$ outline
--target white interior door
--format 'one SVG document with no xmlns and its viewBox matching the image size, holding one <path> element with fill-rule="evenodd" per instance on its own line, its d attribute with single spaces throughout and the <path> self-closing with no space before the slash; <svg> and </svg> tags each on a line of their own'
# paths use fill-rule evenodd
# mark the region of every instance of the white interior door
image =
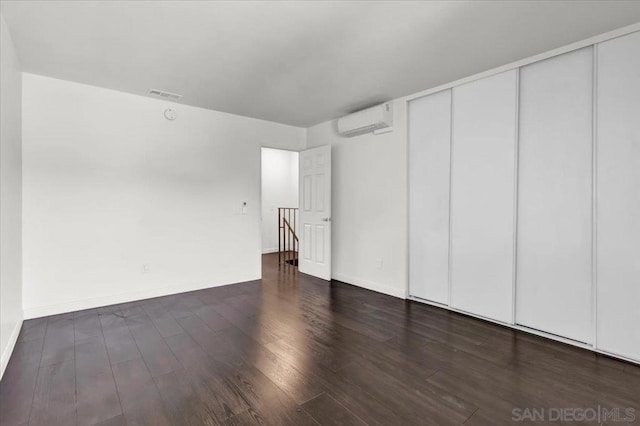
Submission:
<svg viewBox="0 0 640 426">
<path fill-rule="evenodd" d="M 449 234 L 449 197 L 451 118 L 451 89 L 410 101 L 409 108 L 409 240 L 410 244 L 409 279 L 411 296 L 448 305 Z"/>
<path fill-rule="evenodd" d="M 519 324 L 583 342 L 591 343 L 593 334 L 592 319 L 592 130 L 592 48 L 585 48 L 521 68 L 520 77 L 520 119 L 517 264 L 516 319 Z"/>
<path fill-rule="evenodd" d="M 331 280 L 331 146 L 327 145 L 300 152 L 299 158 L 300 226 L 299 271 L 314 276 L 327 280 Z"/>
<path fill-rule="evenodd" d="M 613 353 L 640 360 L 640 120 L 640 31 L 598 45 L 597 62 L 597 209 L 597 347 Z"/>
<path fill-rule="evenodd" d="M 514 214 L 516 121 L 517 101 L 517 70 L 505 72 L 453 88 L 453 122 L 451 189 L 451 306 L 472 313 L 504 322 L 511 322 L 513 314 L 514 248 Z"/>
</svg>

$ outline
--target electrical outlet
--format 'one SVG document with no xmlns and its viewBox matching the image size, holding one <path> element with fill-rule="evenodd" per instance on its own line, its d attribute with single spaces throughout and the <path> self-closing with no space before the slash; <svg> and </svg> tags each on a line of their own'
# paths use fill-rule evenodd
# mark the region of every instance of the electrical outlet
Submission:
<svg viewBox="0 0 640 426">
<path fill-rule="evenodd" d="M 143 264 L 142 269 L 142 273 L 146 274 L 150 273 L 150 265 L 148 264 Z"/>
<path fill-rule="evenodd" d="M 377 258 L 375 264 L 377 269 L 383 269 L 383 259 L 379 258 Z"/>
</svg>

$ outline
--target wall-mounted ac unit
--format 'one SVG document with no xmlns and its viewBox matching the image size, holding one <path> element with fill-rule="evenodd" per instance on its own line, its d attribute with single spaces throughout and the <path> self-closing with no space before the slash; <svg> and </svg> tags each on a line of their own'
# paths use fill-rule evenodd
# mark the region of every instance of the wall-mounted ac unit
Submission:
<svg viewBox="0 0 640 426">
<path fill-rule="evenodd" d="M 391 128 L 393 124 L 393 112 L 391 103 L 389 102 L 383 104 L 356 112 L 341 118 L 337 121 L 339 135 L 349 137 L 364 134 L 387 128 Z"/>
</svg>

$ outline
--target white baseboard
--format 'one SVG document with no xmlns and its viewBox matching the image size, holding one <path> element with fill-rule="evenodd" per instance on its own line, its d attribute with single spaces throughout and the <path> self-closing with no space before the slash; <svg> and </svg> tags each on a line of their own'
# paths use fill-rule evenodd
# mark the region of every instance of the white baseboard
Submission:
<svg viewBox="0 0 640 426">
<path fill-rule="evenodd" d="M 170 295 L 209 288 L 257 280 L 261 277 L 257 277 L 237 282 L 218 282 L 198 283 L 187 285 L 161 287 L 141 290 L 100 297 L 80 299 L 57 304 L 23 308 L 24 319 L 30 319 L 59 314 L 129 302 Z"/>
<path fill-rule="evenodd" d="M 22 326 L 23 321 L 22 314 L 16 323 L 13 330 L 11 334 L 7 345 L 4 349 L 1 356 L 0 363 L 0 380 L 3 375 L 8 364 L 18 339 L 20 331 Z"/>
<path fill-rule="evenodd" d="M 332 278 L 335 280 L 374 291 L 402 299 L 406 299 L 406 288 L 399 288 L 362 279 L 339 273 L 332 272 Z"/>
<path fill-rule="evenodd" d="M 267 254 L 276 253 L 278 252 L 278 248 L 270 248 L 264 249 L 263 247 L 262 252 L 262 254 Z"/>
</svg>

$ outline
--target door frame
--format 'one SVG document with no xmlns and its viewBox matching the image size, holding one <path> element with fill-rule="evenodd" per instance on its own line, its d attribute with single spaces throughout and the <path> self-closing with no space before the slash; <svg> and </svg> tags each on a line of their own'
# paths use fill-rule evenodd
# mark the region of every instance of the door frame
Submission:
<svg viewBox="0 0 640 426">
<path fill-rule="evenodd" d="M 258 232 L 260 244 L 259 243 L 260 274 L 261 278 L 263 277 L 262 260 L 263 227 L 262 208 L 263 204 L 262 183 L 262 172 L 263 168 L 262 159 L 262 149 L 264 148 L 277 150 L 297 153 L 299 157 L 299 153 L 304 149 L 283 148 L 271 145 L 261 144 L 258 149 L 259 149 L 259 197 L 260 219 L 259 223 Z M 299 195 L 299 190 L 298 193 L 298 204 L 300 204 Z"/>
</svg>

